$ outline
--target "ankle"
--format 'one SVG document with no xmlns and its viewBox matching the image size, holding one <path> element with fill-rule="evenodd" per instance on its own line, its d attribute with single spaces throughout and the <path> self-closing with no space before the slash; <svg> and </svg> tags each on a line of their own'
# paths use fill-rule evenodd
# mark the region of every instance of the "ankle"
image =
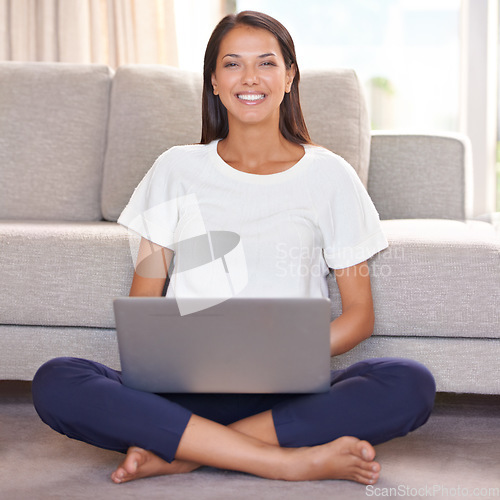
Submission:
<svg viewBox="0 0 500 500">
<path fill-rule="evenodd" d="M 308 448 L 282 448 L 284 455 L 282 460 L 280 460 L 279 472 L 280 476 L 279 479 L 290 481 L 300 481 L 304 475 L 304 470 L 307 465 L 307 457 L 306 457 Z"/>
</svg>

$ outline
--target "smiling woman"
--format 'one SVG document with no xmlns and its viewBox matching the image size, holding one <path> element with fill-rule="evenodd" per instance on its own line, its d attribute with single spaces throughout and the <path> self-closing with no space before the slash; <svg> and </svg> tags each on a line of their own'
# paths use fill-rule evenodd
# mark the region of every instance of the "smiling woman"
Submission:
<svg viewBox="0 0 500 500">
<path fill-rule="evenodd" d="M 285 27 L 264 13 L 246 12 L 225 17 L 216 27 L 206 50 L 203 97 L 203 134 L 200 144 L 174 146 L 160 156 L 141 182 L 117 222 L 139 234 L 144 245 L 155 244 L 154 251 L 160 257 L 166 248 L 174 251 L 174 270 L 192 256 L 181 243 L 202 233 L 232 232 L 239 236 L 244 260 L 227 259 L 225 272 L 239 277 L 240 288 L 226 286 L 224 295 L 209 272 L 200 280 L 173 276 L 166 291 L 169 298 L 277 299 L 327 298 L 329 269 L 334 269 L 343 312 L 328 325 L 329 355 L 345 353 L 371 336 L 375 322 L 367 259 L 388 246 L 376 209 L 354 169 L 345 160 L 325 148 L 312 144 L 301 112 L 298 85 L 300 77 L 293 43 Z M 101 447 L 128 453 L 111 477 L 116 484 L 148 476 L 190 472 L 203 465 L 242 471 L 268 478 L 292 480 L 345 479 L 373 485 L 381 473 L 373 445 L 402 436 L 422 425 L 430 415 L 435 393 L 434 378 L 422 364 L 409 360 L 389 358 L 369 359 L 330 373 L 330 387 L 324 392 L 293 394 L 270 393 L 262 394 L 155 394 L 138 391 L 125 385 L 121 373 L 88 360 L 59 358 L 42 365 L 33 382 L 33 398 L 40 417 L 57 431 Z M 170 261 L 159 257 L 147 276 L 135 269 L 130 295 L 161 295 Z M 240 356 L 217 344 L 225 356 Z"/>
<path fill-rule="evenodd" d="M 254 78 L 251 86 L 248 81 L 237 90 L 246 95 L 261 93 L 256 79 L 263 77 L 265 82 L 271 77 L 280 79 L 272 85 L 279 85 L 279 131 L 287 140 L 297 144 L 307 144 L 311 142 L 300 106 L 299 88 L 300 74 L 296 58 L 294 43 L 285 27 L 276 21 L 272 23 L 265 17 L 246 15 L 242 13 L 238 16 L 227 16 L 218 24 L 209 40 L 205 54 L 202 107 L 203 125 L 201 143 L 206 144 L 215 139 L 223 139 L 228 136 L 229 128 L 227 110 L 221 98 L 216 96 L 218 79 L 224 77 L 221 73 L 221 66 L 229 65 L 224 69 L 234 71 L 239 78 L 244 70 L 246 78 Z M 259 44 L 254 47 L 252 42 L 253 54 L 248 53 L 248 41 L 256 34 Z M 242 38 L 231 36 L 231 31 L 238 26 L 238 34 L 245 34 Z"/>
<path fill-rule="evenodd" d="M 234 29 L 224 38 L 220 46 L 220 55 L 217 60 L 216 69 L 211 78 L 214 95 L 218 96 L 228 113 L 229 131 L 234 130 L 239 120 L 248 123 L 257 122 L 262 125 L 262 120 L 266 118 L 270 119 L 268 126 L 274 131 L 278 130 L 279 120 L 279 110 L 284 94 L 289 92 L 293 81 L 294 73 L 294 66 L 286 68 L 278 43 L 275 37 L 266 31 L 245 26 Z M 273 52 L 262 52 L 272 48 Z M 254 44 L 248 43 L 251 38 Z"/>
</svg>

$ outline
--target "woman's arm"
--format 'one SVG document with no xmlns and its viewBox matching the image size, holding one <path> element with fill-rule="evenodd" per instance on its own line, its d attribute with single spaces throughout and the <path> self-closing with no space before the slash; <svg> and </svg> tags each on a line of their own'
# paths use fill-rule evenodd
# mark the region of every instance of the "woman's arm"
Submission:
<svg viewBox="0 0 500 500">
<path fill-rule="evenodd" d="M 334 270 L 341 297 L 342 307 L 342 314 L 331 323 L 330 330 L 330 344 L 332 356 L 347 352 L 360 343 L 371 336 L 374 326 L 374 313 L 368 264 L 363 262 L 349 268 Z"/>
<path fill-rule="evenodd" d="M 159 246 L 143 238 L 142 237 L 139 249 L 136 266 L 129 295 L 132 296 L 161 296 L 163 291 L 168 274 L 168 270 L 173 254 L 172 250 Z"/>
</svg>

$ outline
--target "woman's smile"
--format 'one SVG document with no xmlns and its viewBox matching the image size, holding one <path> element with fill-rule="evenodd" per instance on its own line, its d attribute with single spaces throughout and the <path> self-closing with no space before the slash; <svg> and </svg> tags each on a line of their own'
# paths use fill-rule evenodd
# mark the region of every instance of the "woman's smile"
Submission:
<svg viewBox="0 0 500 500">
<path fill-rule="evenodd" d="M 260 104 L 266 97 L 266 95 L 262 93 L 252 93 L 248 92 L 250 93 L 242 93 L 236 94 L 236 97 L 246 105 L 253 105 Z"/>
<path fill-rule="evenodd" d="M 287 69 L 278 41 L 272 34 L 265 30 L 246 26 L 242 26 L 233 29 L 224 37 L 221 43 L 215 72 L 211 75 L 214 94 L 218 95 L 228 114 L 228 120 L 251 124 L 260 123 L 271 119 L 272 123 L 278 124 L 280 106 L 285 94 L 289 91 L 295 73 L 293 68 Z"/>
</svg>

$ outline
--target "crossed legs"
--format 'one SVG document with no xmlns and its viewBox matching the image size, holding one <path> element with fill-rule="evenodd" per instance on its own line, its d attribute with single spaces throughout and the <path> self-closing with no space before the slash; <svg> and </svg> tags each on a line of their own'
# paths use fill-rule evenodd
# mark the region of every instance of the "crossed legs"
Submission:
<svg viewBox="0 0 500 500">
<path fill-rule="evenodd" d="M 100 447 L 127 452 L 126 458 L 111 476 L 116 483 L 153 475 L 187 472 L 203 465 L 248 472 L 262 477 L 292 480 L 325 479 L 348 479 L 367 484 L 376 482 L 380 471 L 372 445 L 407 433 L 425 422 L 432 407 L 435 387 L 432 377 L 422 365 L 404 360 L 370 360 L 333 374 L 331 392 L 323 394 L 282 397 L 274 404 L 246 417 L 227 422 L 212 420 L 210 412 L 203 416 L 161 396 L 134 391 L 123 386 L 118 373 L 90 361 L 62 358 L 48 363 L 38 371 L 33 383 L 33 394 L 35 406 L 42 419 L 57 431 Z M 219 406 L 213 400 L 209 407 Z"/>
<path fill-rule="evenodd" d="M 171 463 L 166 462 L 149 451 L 136 447 L 129 448 L 125 459 L 111 476 L 114 482 L 119 483 L 150 476 L 190 472 L 203 464 L 225 469 L 239 470 L 272 479 L 297 480 L 332 479 L 347 479 L 370 485 L 377 481 L 381 466 L 374 461 L 375 451 L 370 444 L 352 437 L 343 437 L 329 443 L 312 447 L 294 448 L 280 448 L 275 434 L 271 412 L 269 411 L 248 418 L 226 427 L 195 415 L 192 416 L 180 441 L 175 460 Z"/>
</svg>

